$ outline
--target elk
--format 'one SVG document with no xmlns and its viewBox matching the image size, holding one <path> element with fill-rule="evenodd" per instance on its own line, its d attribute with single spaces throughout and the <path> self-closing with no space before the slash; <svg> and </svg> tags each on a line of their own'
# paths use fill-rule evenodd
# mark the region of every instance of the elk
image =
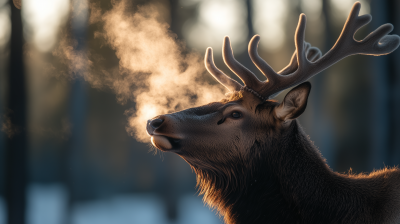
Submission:
<svg viewBox="0 0 400 224">
<path fill-rule="evenodd" d="M 396 35 L 389 35 L 393 28 L 392 24 L 384 24 L 359 42 L 353 38 L 357 30 L 371 21 L 371 15 L 359 15 L 361 4 L 357 1 L 353 6 L 342 31 L 335 45 L 323 56 L 319 50 L 304 41 L 306 21 L 306 16 L 301 13 L 295 35 L 296 49 L 288 66 L 276 73 L 256 52 L 260 38 L 257 34 L 251 39 L 248 49 L 251 60 L 266 77 L 266 81 L 261 81 L 250 71 L 234 59 L 229 38 L 225 37 L 223 45 L 223 59 L 227 66 L 240 78 L 244 85 L 239 84 L 216 67 L 213 61 L 212 49 L 208 48 L 205 55 L 205 65 L 210 74 L 231 92 L 231 96 L 220 101 L 174 113 L 157 116 L 147 121 L 147 131 L 154 146 L 163 151 L 176 153 L 191 166 L 197 177 L 197 184 L 205 202 L 219 212 L 227 224 L 290 223 L 400 223 L 400 168 L 387 168 L 370 173 L 357 175 L 336 173 L 330 169 L 318 150 L 303 131 L 296 118 L 302 114 L 306 107 L 311 85 L 307 80 L 347 56 L 358 54 L 378 56 L 388 54 L 395 50 L 400 44 L 400 37 Z M 280 104 L 271 99 L 283 90 L 292 87 Z"/>
</svg>

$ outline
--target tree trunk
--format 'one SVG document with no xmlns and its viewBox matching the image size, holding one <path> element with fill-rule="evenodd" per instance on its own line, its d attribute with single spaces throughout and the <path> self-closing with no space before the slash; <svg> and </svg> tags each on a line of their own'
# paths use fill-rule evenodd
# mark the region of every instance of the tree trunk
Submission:
<svg viewBox="0 0 400 224">
<path fill-rule="evenodd" d="M 71 130 L 71 135 L 68 144 L 68 148 L 64 155 L 64 171 L 66 186 L 68 190 L 67 218 L 64 221 L 65 224 L 71 223 L 72 209 L 78 198 L 81 196 L 82 188 L 87 182 L 85 170 L 86 171 L 84 158 L 86 131 L 86 122 L 87 98 L 85 81 L 83 77 L 83 74 L 87 68 L 80 68 L 79 70 L 73 71 L 69 71 L 75 73 L 76 77 L 71 84 L 69 106 L 69 117 L 72 125 Z M 86 53 L 86 45 L 88 18 L 88 0 L 71 0 L 71 4 L 73 9 L 71 13 L 71 32 L 73 41 L 77 43 L 73 51 Z"/>
<path fill-rule="evenodd" d="M 389 78 L 388 82 L 389 86 L 389 95 L 390 99 L 389 103 L 390 123 L 390 131 L 389 129 L 390 137 L 390 146 L 388 154 L 389 160 L 387 165 L 392 166 L 400 165 L 400 115 L 399 117 L 400 111 L 400 64 L 398 63 L 400 59 L 400 49 L 398 49 L 390 54 L 387 59 L 388 67 L 388 74 Z M 397 9 L 400 9 L 400 2 L 397 0 L 388 0 L 387 7 L 388 16 L 388 20 L 395 27 L 394 32 L 395 34 L 400 35 L 400 16 Z"/>
<path fill-rule="evenodd" d="M 384 164 L 389 162 L 388 150 L 390 147 L 390 138 L 391 134 L 389 133 L 390 127 L 390 116 L 389 81 L 388 73 L 389 75 L 388 58 L 391 55 L 387 56 L 375 57 L 371 59 L 373 71 L 372 70 L 373 89 L 372 100 L 371 135 L 373 135 L 370 159 L 371 167 L 375 169 L 383 168 Z M 371 0 L 371 14 L 374 15 L 371 25 L 372 29 L 374 29 L 387 22 L 388 22 L 387 12 L 388 6 L 388 0 Z"/>
<path fill-rule="evenodd" d="M 9 1 L 11 8 L 11 18 L 12 26 L 11 30 L 9 68 L 8 72 L 9 76 L 8 80 L 9 84 L 8 100 L 7 105 L 9 123 L 9 135 L 6 141 L 5 162 L 5 194 L 7 209 L 7 224 L 25 224 L 26 206 L 27 167 L 27 134 L 26 130 L 27 118 L 26 105 L 27 103 L 23 56 L 23 35 L 22 20 L 20 10 L 15 7 L 12 1 Z"/>
</svg>

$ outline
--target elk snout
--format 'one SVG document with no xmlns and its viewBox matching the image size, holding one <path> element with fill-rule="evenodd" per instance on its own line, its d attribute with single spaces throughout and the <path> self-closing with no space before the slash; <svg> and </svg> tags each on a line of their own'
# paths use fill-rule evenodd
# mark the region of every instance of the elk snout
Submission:
<svg viewBox="0 0 400 224">
<path fill-rule="evenodd" d="M 156 119 L 149 119 L 147 123 L 147 131 L 149 135 L 153 135 L 155 130 L 161 126 L 161 125 L 164 121 L 165 120 L 158 118 L 154 118 Z"/>
<path fill-rule="evenodd" d="M 173 125 L 171 128 L 171 120 L 166 117 L 167 116 L 162 115 L 155 118 L 151 119 L 147 121 L 147 132 L 151 137 L 151 141 L 154 146 L 163 151 L 169 150 L 174 148 L 175 149 L 179 148 L 180 144 L 180 137 L 170 129 L 174 130 Z"/>
</svg>

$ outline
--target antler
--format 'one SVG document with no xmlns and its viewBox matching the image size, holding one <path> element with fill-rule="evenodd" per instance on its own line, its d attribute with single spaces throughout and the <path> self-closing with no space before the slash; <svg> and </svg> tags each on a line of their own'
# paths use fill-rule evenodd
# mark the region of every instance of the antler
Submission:
<svg viewBox="0 0 400 224">
<path fill-rule="evenodd" d="M 334 64 L 345 57 L 356 54 L 373 55 L 378 56 L 388 54 L 395 50 L 400 44 L 400 37 L 396 35 L 388 35 L 393 29 L 392 24 L 385 24 L 381 26 L 362 40 L 358 41 L 354 39 L 354 35 L 359 28 L 369 23 L 372 19 L 370 15 L 366 15 L 358 16 L 361 6 L 360 2 L 356 2 L 353 6 L 345 24 L 341 34 L 335 44 L 326 54 L 321 57 L 321 53 L 318 48 L 312 47 L 304 41 L 304 37 L 306 24 L 306 16 L 301 13 L 295 35 L 295 40 L 296 50 L 289 65 L 281 71 L 277 73 L 258 55 L 257 49 L 260 38 L 257 34 L 250 40 L 248 51 L 253 62 L 263 74 L 267 77 L 267 81 L 261 81 L 249 70 L 235 60 L 230 44 L 229 38 L 225 36 L 223 48 L 223 57 L 226 64 L 243 82 L 245 86 L 242 87 L 239 83 L 235 81 L 216 68 L 213 62 L 211 48 L 207 49 L 205 60 L 207 69 L 217 80 L 231 91 L 237 91 L 242 88 L 246 88 L 257 93 L 263 98 L 271 98 L 283 90 L 292 87 L 305 81 Z"/>
<path fill-rule="evenodd" d="M 261 82 L 254 74 L 238 62 L 237 62 L 233 56 L 232 50 L 230 46 L 230 42 L 229 37 L 225 37 L 223 45 L 223 57 L 225 62 L 233 72 L 241 78 L 245 85 L 250 86 L 249 82 L 257 84 L 255 81 Z M 224 73 L 215 66 L 213 56 L 213 51 L 210 47 L 206 49 L 205 60 L 205 66 L 211 75 L 224 86 L 230 91 L 239 91 L 244 87 L 235 80 L 231 78 Z M 297 59 L 297 55 L 296 50 L 291 59 L 289 64 L 277 74 L 283 75 L 287 75 L 292 73 L 297 70 L 298 66 Z M 309 61 L 314 61 L 321 57 L 321 53 L 319 49 L 315 47 L 311 47 L 309 43 L 305 42 L 305 48 L 307 57 Z M 243 73 L 248 76 L 242 76 Z M 244 81 L 248 79 L 248 82 Z"/>
</svg>

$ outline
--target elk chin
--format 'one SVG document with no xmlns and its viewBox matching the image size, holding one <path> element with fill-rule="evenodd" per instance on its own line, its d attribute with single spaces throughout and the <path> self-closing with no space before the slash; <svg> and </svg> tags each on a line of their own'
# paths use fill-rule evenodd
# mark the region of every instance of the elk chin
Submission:
<svg viewBox="0 0 400 224">
<path fill-rule="evenodd" d="M 172 149 L 172 145 L 166 136 L 155 135 L 151 137 L 151 141 L 154 146 L 162 151 L 164 151 Z"/>
</svg>

